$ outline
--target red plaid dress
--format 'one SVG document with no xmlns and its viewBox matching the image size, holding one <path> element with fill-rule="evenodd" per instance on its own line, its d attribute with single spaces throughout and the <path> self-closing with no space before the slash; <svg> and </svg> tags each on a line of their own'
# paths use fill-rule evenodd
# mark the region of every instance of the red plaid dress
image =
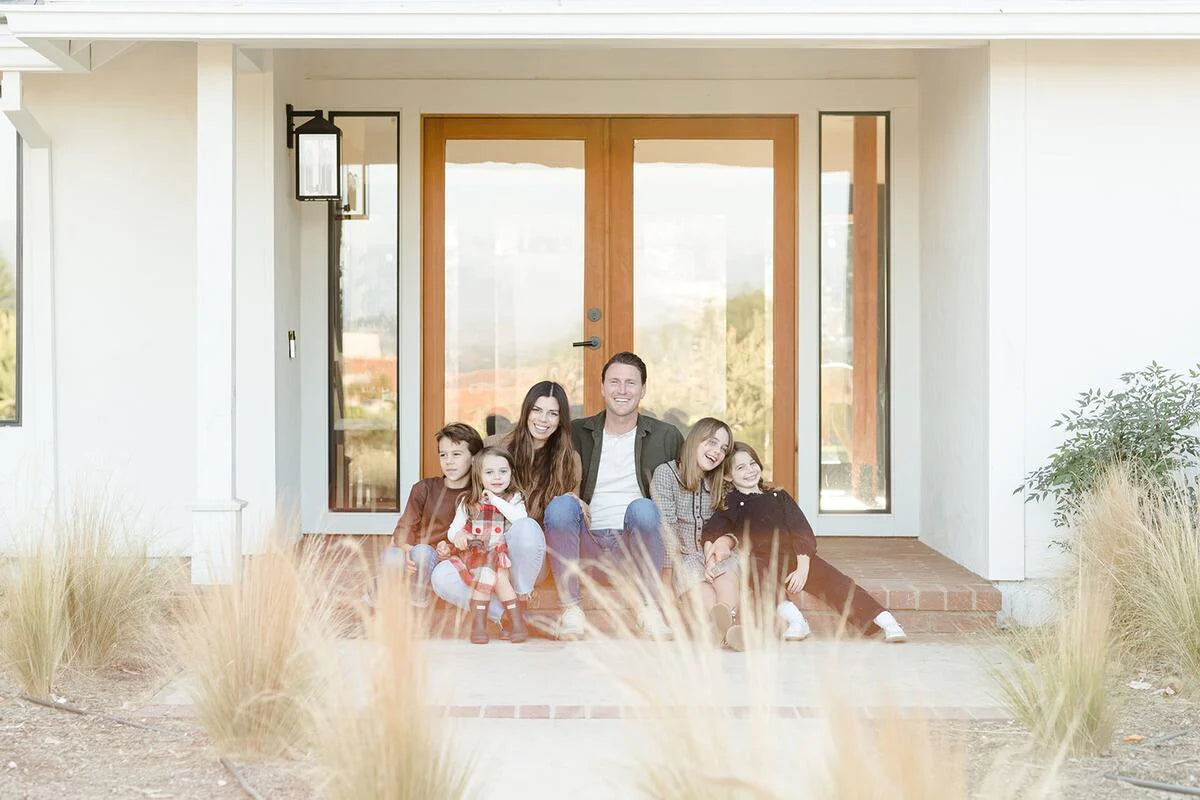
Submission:
<svg viewBox="0 0 1200 800">
<path fill-rule="evenodd" d="M 504 536 L 510 526 L 509 521 L 494 505 L 484 503 L 474 513 L 468 508 L 465 530 L 469 543 L 482 540 L 484 547 L 459 551 L 448 559 L 458 572 L 464 583 L 479 593 L 490 595 L 494 589 L 497 569 L 512 567 Z"/>
</svg>

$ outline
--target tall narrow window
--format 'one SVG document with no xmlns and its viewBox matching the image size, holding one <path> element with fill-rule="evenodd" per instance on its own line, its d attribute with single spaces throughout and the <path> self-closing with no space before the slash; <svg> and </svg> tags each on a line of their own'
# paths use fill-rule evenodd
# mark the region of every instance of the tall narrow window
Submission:
<svg viewBox="0 0 1200 800">
<path fill-rule="evenodd" d="M 877 512 L 890 510 L 888 281 L 889 262 L 888 115 L 883 113 L 859 114 L 821 114 L 820 249 L 820 511 L 825 512 Z"/>
<path fill-rule="evenodd" d="M 398 115 L 393 113 L 359 114 L 331 114 L 342 131 L 342 200 L 330 204 L 329 264 L 330 510 L 345 511 L 398 510 L 398 283 Z"/>
<path fill-rule="evenodd" d="M 20 137 L 6 118 L 0 116 L 0 425 L 20 423 L 20 401 L 19 326 L 20 252 L 21 144 Z"/>
</svg>

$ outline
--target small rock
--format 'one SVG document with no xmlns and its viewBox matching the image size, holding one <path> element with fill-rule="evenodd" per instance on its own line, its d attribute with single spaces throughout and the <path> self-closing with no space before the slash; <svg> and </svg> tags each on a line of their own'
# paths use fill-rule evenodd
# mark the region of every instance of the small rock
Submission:
<svg viewBox="0 0 1200 800">
<path fill-rule="evenodd" d="M 43 743 L 47 745 L 55 746 L 63 744 L 63 740 L 57 738 L 52 736 L 48 736 L 44 738 Z"/>
<path fill-rule="evenodd" d="M 13 769 L 17 767 L 17 763 L 14 761 L 10 761 L 6 764 L 8 769 Z"/>
<path fill-rule="evenodd" d="M 219 779 L 217 782 L 218 786 L 219 786 L 223 787 L 227 785 L 227 781 L 223 779 Z"/>
<path fill-rule="evenodd" d="M 1145 690 L 1154 688 L 1152 683 L 1142 680 L 1135 680 L 1128 684 L 1129 688 L 1137 690 Z"/>
<path fill-rule="evenodd" d="M 1137 734 L 1131 734 L 1124 737 L 1122 741 L 1126 743 L 1136 744 L 1141 742 L 1145 737 L 1141 735 Z"/>
</svg>

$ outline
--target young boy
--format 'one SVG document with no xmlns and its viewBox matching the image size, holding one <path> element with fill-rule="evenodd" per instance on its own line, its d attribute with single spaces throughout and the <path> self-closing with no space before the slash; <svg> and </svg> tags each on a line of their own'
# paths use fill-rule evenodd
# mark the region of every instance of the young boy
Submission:
<svg viewBox="0 0 1200 800">
<path fill-rule="evenodd" d="M 412 486 L 406 504 L 393 533 L 393 543 L 383 555 L 384 566 L 397 566 L 404 564 L 415 580 L 411 584 L 411 602 L 418 607 L 427 607 L 432 597 L 429 577 L 438 560 L 439 551 L 450 554 L 446 534 L 454 517 L 458 502 L 469 486 L 472 457 L 484 447 L 481 436 L 472 426 L 462 423 L 450 423 L 434 434 L 438 444 L 439 460 L 442 476 L 420 480 Z"/>
</svg>

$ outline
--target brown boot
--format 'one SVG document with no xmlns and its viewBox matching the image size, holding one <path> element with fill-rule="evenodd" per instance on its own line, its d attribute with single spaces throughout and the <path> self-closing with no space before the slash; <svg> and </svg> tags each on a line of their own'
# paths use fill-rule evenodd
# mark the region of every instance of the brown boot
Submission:
<svg viewBox="0 0 1200 800">
<path fill-rule="evenodd" d="M 514 600 L 504 604 L 508 616 L 510 627 L 510 641 L 514 643 L 520 643 L 526 641 L 528 637 L 528 633 L 523 616 L 523 609 L 518 601 Z"/>
<path fill-rule="evenodd" d="M 489 638 L 487 630 L 487 618 L 488 602 L 484 601 L 480 602 L 477 601 L 473 603 L 473 615 L 472 626 L 470 636 L 470 642 L 478 644 L 485 644 L 489 642 Z"/>
</svg>

